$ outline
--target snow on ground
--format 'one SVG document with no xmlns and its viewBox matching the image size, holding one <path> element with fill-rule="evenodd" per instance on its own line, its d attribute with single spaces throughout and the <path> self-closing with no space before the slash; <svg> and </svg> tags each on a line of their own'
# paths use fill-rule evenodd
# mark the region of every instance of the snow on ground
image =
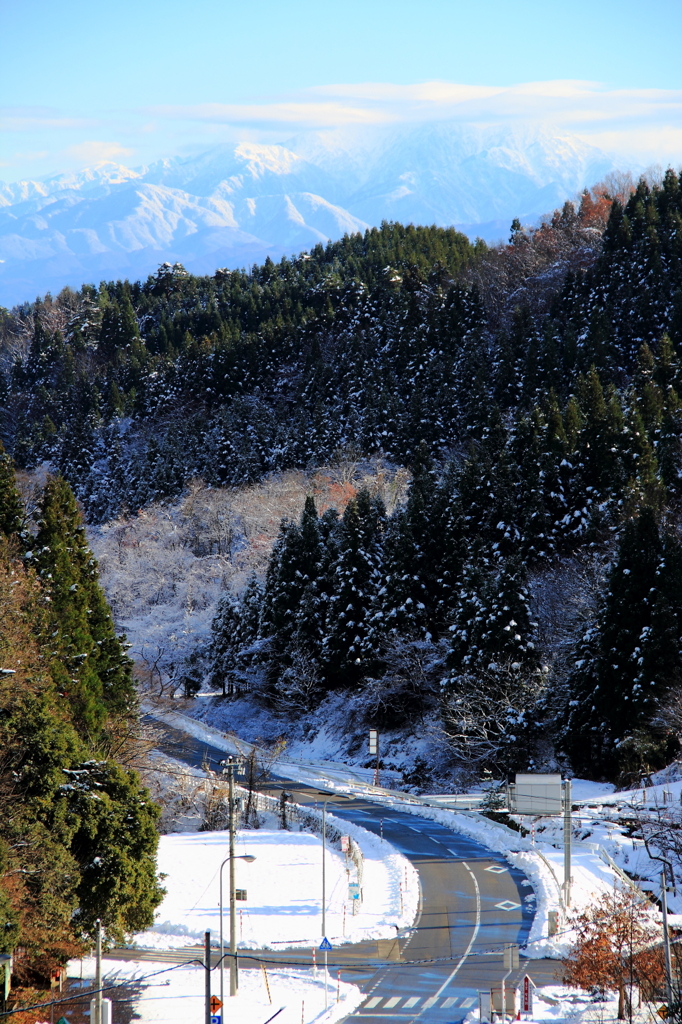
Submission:
<svg viewBox="0 0 682 1024">
<path fill-rule="evenodd" d="M 239 967 L 239 995 L 226 999 L 224 1018 L 242 1024 L 262 1024 L 283 1008 L 276 1018 L 279 1024 L 311 1024 L 315 1022 L 330 1024 L 351 1013 L 365 997 L 357 987 L 329 973 L 328 984 L 328 1009 L 325 1013 L 325 994 L 324 971 L 318 970 L 316 979 L 311 974 L 281 969 L 267 969 L 267 979 L 262 969 L 247 969 Z M 183 1024 L 204 1019 L 204 997 L 205 973 L 202 968 L 169 966 L 165 963 L 123 963 L 104 958 L 103 963 L 104 986 L 138 981 L 142 992 L 133 998 L 135 1019 L 142 1024 Z M 82 961 L 82 977 L 87 980 L 94 979 L 94 958 Z M 68 972 L 70 977 L 80 976 L 81 961 L 71 961 Z M 111 989 L 104 996 L 112 999 L 114 1020 L 120 1019 L 116 1012 L 116 989 Z M 213 971 L 212 994 L 217 994 L 220 988 L 218 972 Z M 226 974 L 225 983 L 229 987 Z"/>
<path fill-rule="evenodd" d="M 564 928 L 557 937 L 549 938 L 549 911 L 561 909 L 561 887 L 563 880 L 563 851 L 544 841 L 533 843 L 531 839 L 473 812 L 452 811 L 426 805 L 427 796 L 418 799 L 407 794 L 378 790 L 367 784 L 366 773 L 342 765 L 297 761 L 281 758 L 276 765 L 276 771 L 286 777 L 324 787 L 337 793 L 360 794 L 379 803 L 435 820 L 455 831 L 469 836 L 488 848 L 500 853 L 526 874 L 534 889 L 536 911 L 526 952 L 531 957 L 564 956 L 572 935 Z M 616 871 L 602 860 L 596 846 L 580 846 L 575 844 L 572 861 L 572 907 L 579 910 L 605 891 L 622 882 Z M 167 722 L 229 752 L 238 752 L 238 743 L 208 725 L 178 713 L 159 714 Z M 544 819 L 558 832 L 547 837 L 561 839 L 562 822 L 557 819 Z"/>
<path fill-rule="evenodd" d="M 319 945 L 321 933 L 322 840 L 305 832 L 258 830 L 239 831 L 235 850 L 237 858 L 249 854 L 256 858 L 252 864 L 239 859 L 236 864 L 236 887 L 247 889 L 247 901 L 238 903 L 238 945 L 242 948 L 276 948 Z M 411 926 L 418 908 L 418 877 L 414 868 L 391 845 L 363 829 L 327 815 L 328 823 L 359 841 L 364 857 L 363 900 L 355 917 L 348 896 L 348 877 L 344 855 L 326 847 L 327 936 L 334 945 L 344 942 L 394 937 L 398 929 Z M 165 949 L 203 942 L 206 929 L 217 943 L 220 929 L 219 900 L 219 866 L 229 853 L 227 832 L 202 832 L 161 836 L 158 857 L 159 870 L 165 874 L 166 897 L 157 911 L 155 927 L 134 937 L 135 945 L 144 948 Z M 230 907 L 227 900 L 229 865 L 223 870 L 224 907 Z M 224 912 L 224 936 L 229 932 L 229 909 Z"/>
<path fill-rule="evenodd" d="M 617 1024 L 617 1013 L 618 997 L 613 994 L 608 994 L 604 997 L 592 994 L 582 990 L 556 984 L 539 987 L 534 991 L 532 1015 L 524 1015 L 524 1019 L 541 1024 Z M 636 1007 L 637 996 L 635 991 L 635 1004 L 631 1018 L 632 1024 L 652 1024 L 661 1020 L 655 1012 L 659 1004 L 643 1003 L 641 1007 Z M 477 1008 L 466 1016 L 467 1024 L 473 1024 L 481 1019 Z"/>
</svg>

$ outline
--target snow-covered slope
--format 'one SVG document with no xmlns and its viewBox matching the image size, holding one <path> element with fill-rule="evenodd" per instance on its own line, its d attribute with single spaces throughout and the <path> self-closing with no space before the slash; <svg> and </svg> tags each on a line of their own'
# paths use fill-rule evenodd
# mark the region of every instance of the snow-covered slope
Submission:
<svg viewBox="0 0 682 1024">
<path fill-rule="evenodd" d="M 0 183 L 0 304 L 10 305 L 43 292 L 112 276 L 144 277 L 165 260 L 181 261 L 193 272 L 212 272 L 219 266 L 239 266 L 297 251 L 389 219 L 405 222 L 466 225 L 468 232 L 499 237 L 514 216 L 531 219 L 551 209 L 613 168 L 611 158 L 577 139 L 544 128 L 517 126 L 468 126 L 451 122 L 385 129 L 366 128 L 304 133 L 281 145 L 263 145 L 251 142 L 217 146 L 197 156 L 168 158 L 134 170 L 112 163 L 39 181 Z"/>
</svg>

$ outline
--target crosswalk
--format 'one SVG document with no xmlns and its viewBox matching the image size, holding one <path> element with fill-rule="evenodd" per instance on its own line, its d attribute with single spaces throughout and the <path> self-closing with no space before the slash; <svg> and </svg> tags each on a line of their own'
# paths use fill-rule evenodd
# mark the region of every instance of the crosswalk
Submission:
<svg viewBox="0 0 682 1024">
<path fill-rule="evenodd" d="M 405 997 L 401 996 L 386 997 L 382 996 L 371 996 L 363 1005 L 360 1011 L 382 1009 L 408 1009 L 451 1008 L 457 1006 L 458 1008 L 469 1009 L 476 1005 L 477 1001 L 476 997 L 467 997 L 463 999 L 458 997 L 416 996 Z"/>
</svg>

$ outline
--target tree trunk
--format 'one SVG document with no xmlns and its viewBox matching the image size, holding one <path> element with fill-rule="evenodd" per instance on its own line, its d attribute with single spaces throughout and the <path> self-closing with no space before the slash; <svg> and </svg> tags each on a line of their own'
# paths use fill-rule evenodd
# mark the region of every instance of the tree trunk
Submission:
<svg viewBox="0 0 682 1024">
<path fill-rule="evenodd" d="M 625 987 L 623 983 L 619 986 L 619 990 L 618 1007 L 617 1016 L 618 1020 L 625 1020 Z"/>
</svg>

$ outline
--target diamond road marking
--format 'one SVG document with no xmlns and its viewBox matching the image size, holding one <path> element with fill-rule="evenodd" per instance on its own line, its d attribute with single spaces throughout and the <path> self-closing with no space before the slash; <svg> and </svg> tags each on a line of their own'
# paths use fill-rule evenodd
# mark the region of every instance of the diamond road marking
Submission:
<svg viewBox="0 0 682 1024">
<path fill-rule="evenodd" d="M 384 1009 L 396 1007 L 402 997 L 397 997 L 392 997 L 388 999 L 384 1005 Z"/>
<path fill-rule="evenodd" d="M 416 1006 L 419 1002 L 421 997 L 409 997 L 406 1001 L 403 1008 L 411 1008 Z"/>
<path fill-rule="evenodd" d="M 364 1007 L 365 1008 L 373 1008 L 377 1006 L 381 1001 L 383 997 L 373 997 L 368 1000 Z"/>
<path fill-rule="evenodd" d="M 507 900 L 499 902 L 495 906 L 498 908 L 507 911 L 509 911 L 520 908 L 521 904 L 517 903 Z"/>
<path fill-rule="evenodd" d="M 456 997 L 450 997 L 446 998 L 442 1004 L 442 1008 L 449 1008 L 453 1006 L 456 1002 Z"/>
<path fill-rule="evenodd" d="M 492 865 L 484 869 L 489 872 L 500 874 L 506 872 L 508 868 L 498 865 Z"/>
</svg>

